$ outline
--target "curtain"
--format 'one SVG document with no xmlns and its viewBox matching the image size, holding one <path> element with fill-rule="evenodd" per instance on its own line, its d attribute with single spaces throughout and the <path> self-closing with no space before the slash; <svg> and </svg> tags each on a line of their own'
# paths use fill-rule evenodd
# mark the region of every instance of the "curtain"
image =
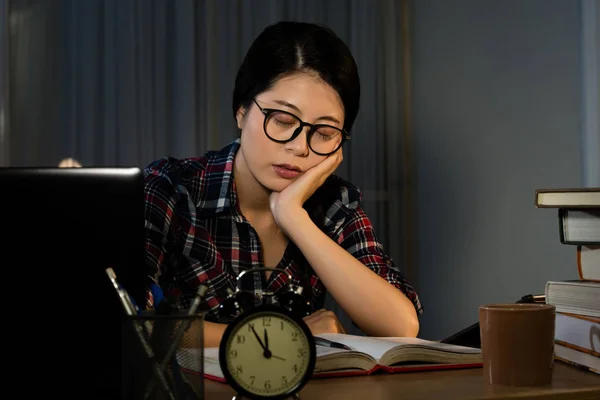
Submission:
<svg viewBox="0 0 600 400">
<path fill-rule="evenodd" d="M 380 238 L 402 271 L 411 278 L 410 265 L 406 265 L 406 236 L 402 204 L 406 180 L 403 170 L 404 101 L 402 39 L 402 3 L 391 0 L 372 1 L 356 0 L 175 0 L 12 0 L 10 12 L 11 75 L 10 120 L 10 164 L 15 166 L 30 165 L 56 165 L 62 158 L 73 157 L 86 166 L 144 165 L 161 156 L 187 157 L 200 155 L 210 149 L 217 149 L 233 140 L 238 134 L 232 117 L 231 102 L 235 73 L 251 41 L 267 25 L 283 18 L 326 23 L 347 42 L 357 61 L 361 78 L 361 107 L 338 173 L 363 189 L 366 210 L 375 225 Z"/>
<path fill-rule="evenodd" d="M 8 76 L 7 65 L 7 49 L 8 35 L 7 12 L 7 7 L 6 0 L 0 0 L 0 167 L 7 166 L 9 163 L 9 149 L 7 125 L 7 109 L 8 87 L 7 74 Z"/>
</svg>

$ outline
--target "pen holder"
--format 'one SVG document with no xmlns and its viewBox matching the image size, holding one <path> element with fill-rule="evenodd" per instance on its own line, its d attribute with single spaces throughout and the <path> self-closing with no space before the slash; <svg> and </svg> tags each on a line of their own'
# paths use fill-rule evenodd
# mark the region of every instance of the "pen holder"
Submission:
<svg viewBox="0 0 600 400">
<path fill-rule="evenodd" d="M 144 314 L 126 317 L 123 327 L 123 351 L 122 366 L 123 398 L 137 399 L 204 400 L 203 358 L 203 330 L 204 314 L 189 315 L 173 314 L 165 315 Z"/>
</svg>

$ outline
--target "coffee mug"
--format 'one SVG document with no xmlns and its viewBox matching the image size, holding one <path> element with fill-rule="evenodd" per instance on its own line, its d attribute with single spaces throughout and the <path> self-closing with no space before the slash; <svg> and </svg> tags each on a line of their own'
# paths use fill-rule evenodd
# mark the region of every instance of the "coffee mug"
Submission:
<svg viewBox="0 0 600 400">
<path fill-rule="evenodd" d="M 493 304 L 479 306 L 479 316 L 482 354 L 483 358 L 483 371 L 485 378 L 489 384 L 495 384 L 513 386 L 537 386 L 550 384 L 552 380 L 552 373 L 554 358 L 555 306 L 547 304 Z"/>
</svg>

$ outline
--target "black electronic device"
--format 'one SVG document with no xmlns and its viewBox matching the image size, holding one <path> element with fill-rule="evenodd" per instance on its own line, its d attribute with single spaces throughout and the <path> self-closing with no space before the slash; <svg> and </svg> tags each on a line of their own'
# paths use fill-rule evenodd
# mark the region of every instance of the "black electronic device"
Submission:
<svg viewBox="0 0 600 400">
<path fill-rule="evenodd" d="M 4 365 L 22 381 L 26 375 L 34 382 L 24 393 L 31 394 L 38 390 L 48 396 L 56 395 L 61 398 L 120 399 L 122 383 L 121 367 L 121 324 L 124 313 L 105 273 L 107 267 L 113 268 L 123 285 L 137 302 L 144 304 L 144 216 L 143 171 L 137 167 L 38 168 L 30 167 L 0 168 L 0 203 L 2 238 L 0 242 L 2 277 L 4 289 L 4 344 L 12 350 L 5 352 Z"/>
<path fill-rule="evenodd" d="M 481 348 L 480 327 L 479 322 L 476 322 L 463 329 L 441 340 L 442 343 L 445 343 L 463 346 L 475 348 Z M 527 294 L 520 299 L 515 303 L 545 303 L 545 295 L 537 295 Z"/>
</svg>

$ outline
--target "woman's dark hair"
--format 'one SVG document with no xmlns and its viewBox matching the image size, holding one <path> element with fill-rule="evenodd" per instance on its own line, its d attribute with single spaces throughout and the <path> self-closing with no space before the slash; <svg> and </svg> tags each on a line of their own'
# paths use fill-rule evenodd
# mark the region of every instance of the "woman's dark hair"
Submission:
<svg viewBox="0 0 600 400">
<path fill-rule="evenodd" d="M 249 49 L 237 73 L 232 103 L 234 119 L 240 107 L 249 108 L 255 96 L 271 87 L 278 79 L 291 74 L 304 71 L 315 73 L 338 93 L 344 106 L 345 118 L 344 127 L 349 133 L 358 114 L 360 95 L 360 85 L 357 65 L 347 45 L 330 29 L 316 24 L 300 22 L 282 21 L 269 26 L 258 35 Z"/>
</svg>

